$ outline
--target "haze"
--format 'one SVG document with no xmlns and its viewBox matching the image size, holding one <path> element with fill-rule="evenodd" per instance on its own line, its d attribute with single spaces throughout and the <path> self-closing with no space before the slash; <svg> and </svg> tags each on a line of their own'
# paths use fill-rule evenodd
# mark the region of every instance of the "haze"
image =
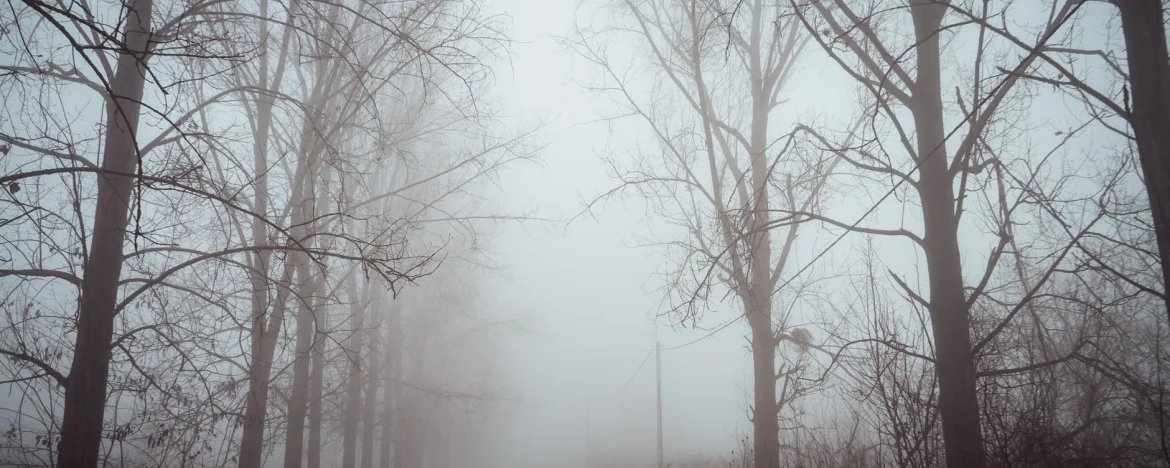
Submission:
<svg viewBox="0 0 1170 468">
<path fill-rule="evenodd" d="M 0 7 L 0 280 L 5 318 L 0 343 L 0 465 L 74 467 L 404 468 L 831 467 L 1166 466 L 1170 464 L 1167 270 L 1170 242 L 1170 72 L 1161 2 L 1150 0 L 459 0 L 29 0 Z"/>
</svg>

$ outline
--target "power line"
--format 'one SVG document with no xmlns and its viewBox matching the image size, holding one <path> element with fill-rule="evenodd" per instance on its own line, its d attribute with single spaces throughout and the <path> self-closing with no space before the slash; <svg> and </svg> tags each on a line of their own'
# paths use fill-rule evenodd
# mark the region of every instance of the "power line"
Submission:
<svg viewBox="0 0 1170 468">
<path fill-rule="evenodd" d="M 627 380 L 619 390 L 610 396 L 596 401 L 604 401 L 612 399 L 621 394 L 629 385 L 640 372 L 654 352 L 654 348 L 651 348 L 641 363 L 631 376 Z"/>
<path fill-rule="evenodd" d="M 724 329 L 739 321 L 741 315 L 727 322 L 705 335 L 690 342 L 671 347 L 662 348 L 662 351 L 669 351 L 678 349 L 689 346 L 704 340 L 718 333 Z"/>
</svg>

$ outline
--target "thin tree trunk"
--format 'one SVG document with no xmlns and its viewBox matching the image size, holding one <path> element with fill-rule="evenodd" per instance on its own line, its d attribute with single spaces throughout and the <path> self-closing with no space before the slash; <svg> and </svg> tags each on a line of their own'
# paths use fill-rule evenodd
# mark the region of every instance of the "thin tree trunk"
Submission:
<svg viewBox="0 0 1170 468">
<path fill-rule="evenodd" d="M 383 377 L 382 381 L 383 397 L 381 417 L 382 421 L 382 438 L 380 448 L 380 468 L 389 468 L 393 465 L 392 451 L 394 439 L 394 385 L 395 374 L 398 366 L 398 341 L 397 332 L 400 318 L 401 302 L 395 298 L 391 304 L 385 328 L 385 352 L 386 364 L 383 368 Z"/>
<path fill-rule="evenodd" d="M 238 466 L 242 468 L 259 468 L 261 463 L 268 393 L 268 382 L 271 370 L 271 351 L 266 356 L 265 348 L 274 350 L 276 338 L 269 333 L 279 333 L 283 320 L 283 303 L 277 305 L 272 316 L 267 315 L 270 305 L 269 283 L 268 279 L 271 251 L 263 248 L 269 244 L 268 228 L 259 217 L 268 216 L 268 141 L 273 118 L 274 97 L 267 92 L 257 98 L 253 162 L 255 172 L 253 211 L 260 216 L 252 219 L 252 242 L 261 249 L 251 258 L 250 280 L 252 289 L 251 306 L 251 359 L 248 378 L 249 384 L 242 430 Z M 267 89 L 278 90 L 282 82 L 292 28 L 285 28 L 276 68 L 269 84 L 268 21 L 260 21 L 259 85 Z M 260 0 L 260 17 L 267 18 L 269 1 Z M 291 270 L 287 269 L 281 281 L 288 281 Z M 291 22 L 291 8 L 288 17 Z"/>
<path fill-rule="evenodd" d="M 241 441 L 240 468 L 260 468 L 263 449 L 263 437 L 268 399 L 267 396 L 273 360 L 279 335 L 282 329 L 291 289 L 306 290 L 292 284 L 292 280 L 299 264 L 303 262 L 301 255 L 291 254 L 284 263 L 284 267 L 272 313 L 268 318 L 267 326 L 263 326 L 263 320 L 259 321 L 261 328 L 253 331 L 253 336 L 260 335 L 259 344 L 253 337 L 253 358 L 249 370 L 249 392 L 245 409 L 244 428 Z M 304 226 L 304 214 L 302 210 L 292 210 L 291 223 L 294 227 L 288 231 L 293 238 L 302 239 L 306 238 L 306 230 Z M 301 194 L 300 187 L 294 187 L 293 193 Z M 300 197 L 295 197 L 290 203 L 300 203 Z M 298 313 L 298 322 L 301 314 L 304 311 Z M 303 411 L 301 418 L 303 425 Z"/>
<path fill-rule="evenodd" d="M 298 288 L 302 297 L 294 299 L 298 302 L 298 313 L 296 319 L 297 332 L 295 343 L 295 353 L 293 367 L 293 379 L 288 408 L 284 464 L 285 468 L 300 468 L 304 457 L 304 433 L 309 391 L 309 370 L 314 332 L 313 309 L 306 303 L 309 299 L 305 294 L 311 289 L 305 287 L 309 282 L 310 269 L 301 259 L 296 266 L 301 283 Z"/>
<path fill-rule="evenodd" d="M 361 407 L 362 372 L 361 365 L 362 333 L 357 332 L 363 325 L 366 305 L 364 295 L 358 293 L 355 273 L 351 273 L 347 280 L 348 289 L 350 290 L 352 335 L 348 341 L 346 353 L 349 366 L 345 413 L 343 421 L 343 451 L 342 468 L 354 468 L 356 460 L 356 447 Z"/>
<path fill-rule="evenodd" d="M 360 468 L 373 468 L 375 425 L 378 399 L 377 394 L 380 373 L 379 350 L 381 313 L 378 318 L 367 324 L 364 332 L 368 356 L 366 372 L 366 386 L 362 419 L 363 425 Z M 374 303 L 379 305 L 379 312 L 384 311 L 382 296 L 380 289 L 374 293 Z"/>
<path fill-rule="evenodd" d="M 310 379 L 310 396 L 308 422 L 309 428 L 306 468 L 321 468 L 322 420 L 323 374 L 325 367 L 325 338 L 324 331 L 328 326 L 328 314 L 324 309 L 324 301 L 320 301 L 314 311 L 318 326 L 314 338 L 312 357 L 312 367 Z"/>
<path fill-rule="evenodd" d="M 309 392 L 309 370 L 316 324 L 313 307 L 309 302 L 324 284 L 324 277 L 314 277 L 309 258 L 304 252 L 296 251 L 287 255 L 290 260 L 295 261 L 299 283 L 296 287 L 299 295 L 292 386 L 288 408 L 284 468 L 301 468 L 304 455 L 304 434 Z M 296 182 L 293 188 L 300 194 L 292 200 L 291 220 L 294 232 L 300 229 L 306 235 L 298 236 L 299 242 L 314 243 L 309 237 L 316 229 L 317 214 L 325 210 L 325 203 L 317 191 L 318 176 L 328 178 L 331 173 L 328 166 L 319 170 L 317 162 L 326 137 L 318 135 L 314 129 L 321 126 L 311 112 L 305 112 L 304 128 L 302 132 Z M 309 102 L 318 104 L 322 102 L 324 65 L 324 61 L 318 65 L 317 82 Z"/>
<path fill-rule="evenodd" d="M 386 374 L 386 378 L 383 384 L 383 396 L 381 412 L 381 421 L 380 462 L 380 468 L 390 468 L 393 464 L 393 459 L 392 454 L 394 446 L 394 426 L 393 383 L 390 381 L 393 377 L 393 363 L 392 359 L 384 371 Z"/>
<path fill-rule="evenodd" d="M 139 158 L 136 136 L 144 91 L 148 45 L 153 4 L 153 0 L 129 0 L 124 37 L 126 49 L 120 53 L 115 74 L 110 83 L 110 95 L 107 101 L 107 131 L 102 169 L 120 174 L 99 174 L 97 200 L 89 259 L 85 266 L 74 351 L 70 371 L 66 383 L 65 402 L 57 464 L 58 468 L 95 468 L 98 464 L 104 418 L 112 337 L 119 281 L 124 259 L 124 243 L 134 179 L 126 174 L 133 173 Z"/>
<path fill-rule="evenodd" d="M 404 468 L 408 466 L 408 453 L 411 449 L 409 437 L 411 431 L 415 429 L 410 424 L 410 419 L 411 403 L 410 399 L 411 393 L 409 387 L 402 386 L 400 390 L 395 406 L 395 436 L 394 465 L 398 468 Z M 403 369 L 403 364 L 401 358 L 399 361 L 400 369 Z M 399 374 L 405 376 L 405 373 L 400 370 Z"/>
<path fill-rule="evenodd" d="M 427 428 L 420 411 L 423 395 L 419 391 L 408 386 L 402 386 L 401 397 L 398 412 L 399 421 L 398 425 L 397 466 L 401 468 L 422 467 L 425 460 L 425 449 L 422 445 L 425 441 L 424 435 Z M 425 344 L 429 331 L 429 322 L 425 321 L 424 314 L 431 312 L 421 299 L 426 297 L 427 290 L 419 290 L 411 302 L 410 317 L 413 332 L 409 339 L 403 339 L 409 343 L 405 348 L 410 350 L 402 355 L 411 357 L 409 363 L 400 360 L 403 377 L 405 381 L 418 384 L 423 375 L 420 368 L 424 358 Z"/>
<path fill-rule="evenodd" d="M 263 437 L 268 399 L 269 381 L 271 376 L 272 362 L 277 342 L 277 337 L 283 325 L 288 287 L 281 287 L 277 293 L 277 298 L 273 306 L 273 311 L 266 324 L 263 320 L 264 315 L 260 316 L 259 329 L 253 331 L 253 352 L 248 375 L 249 388 L 246 404 L 241 442 L 239 466 L 243 468 L 259 468 L 261 464 L 263 444 Z M 291 282 L 293 265 L 286 263 L 280 283 L 287 285 Z"/>
<path fill-rule="evenodd" d="M 408 419 L 409 404 L 404 402 L 405 398 L 399 396 L 399 402 L 396 406 L 395 417 L 395 425 L 396 430 L 395 435 L 394 466 L 400 468 L 407 466 L 406 463 L 408 450 L 409 450 L 407 437 L 408 429 Z M 402 395 L 409 391 L 403 388 Z"/>
<path fill-rule="evenodd" d="M 1120 10 L 1129 68 L 1132 102 L 1130 123 L 1134 131 L 1152 215 L 1163 275 L 1163 292 L 1170 299 L 1170 58 L 1168 54 L 1161 2 L 1153 0 L 1114 0 Z M 1170 300 L 1166 300 L 1167 319 L 1170 323 Z"/>
<path fill-rule="evenodd" d="M 247 405 L 245 416 L 245 429 L 248 423 L 254 424 L 252 432 L 245 431 L 241 449 L 241 468 L 259 468 L 262 454 L 264 421 L 266 416 L 268 386 L 271 375 L 271 368 L 279 335 L 282 328 L 291 291 L 295 289 L 303 294 L 306 289 L 303 284 L 299 286 L 291 283 L 294 275 L 302 277 L 301 282 L 305 283 L 304 278 L 308 273 L 305 268 L 307 259 L 303 253 L 291 252 L 284 261 L 284 273 L 281 280 L 283 286 L 278 289 L 274 309 L 267 328 L 263 330 L 259 358 L 254 358 L 249 377 L 249 400 L 255 399 L 256 405 Z M 303 209 L 291 209 L 289 234 L 295 239 L 306 239 L 305 214 Z M 289 202 L 295 206 L 300 205 L 304 198 L 303 175 L 309 169 L 303 166 L 298 168 L 292 192 L 294 196 Z M 301 305 L 297 320 L 301 322 L 305 313 L 309 313 L 302 302 L 298 300 Z M 304 416 L 303 401 L 301 396 L 300 420 L 302 429 Z M 290 401 L 290 413 L 295 411 L 296 401 Z M 301 380 L 301 387 L 305 386 L 305 380 Z M 249 445 L 244 447 L 246 441 Z M 246 461 L 244 455 L 249 457 Z"/>
<path fill-rule="evenodd" d="M 922 205 L 925 232 L 924 243 L 930 286 L 930 313 L 934 337 L 936 362 L 935 369 L 939 384 L 939 410 L 942 422 L 947 467 L 952 468 L 982 468 L 986 463 L 981 432 L 975 370 L 970 338 L 969 313 L 964 292 L 957 233 L 958 218 L 956 214 L 952 175 L 948 168 L 941 89 L 940 50 L 938 33 L 946 6 L 921 0 L 916 0 L 911 8 L 917 40 L 917 77 L 913 94 L 920 178 L 918 189 Z"/>
<path fill-rule="evenodd" d="M 325 364 L 325 334 L 328 329 L 328 315 L 326 307 L 326 295 L 322 293 L 329 283 L 325 272 L 321 272 L 315 290 L 313 313 L 315 323 L 312 348 L 312 367 L 309 384 L 309 429 L 307 453 L 307 468 L 320 468 L 321 458 L 322 432 L 321 434 L 323 388 Z M 314 218 L 325 212 L 329 205 L 328 191 L 332 178 L 332 171 L 329 165 L 321 165 L 322 178 L 321 189 L 317 193 L 317 204 L 315 209 Z"/>
</svg>

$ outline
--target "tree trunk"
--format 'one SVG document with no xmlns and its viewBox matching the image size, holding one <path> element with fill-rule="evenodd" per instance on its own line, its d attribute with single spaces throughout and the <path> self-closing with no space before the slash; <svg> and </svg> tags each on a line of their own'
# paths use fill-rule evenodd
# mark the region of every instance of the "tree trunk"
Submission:
<svg viewBox="0 0 1170 468">
<path fill-rule="evenodd" d="M 754 467 L 759 468 L 776 468 L 780 466 L 778 410 L 776 396 L 775 341 L 772 331 L 770 314 L 762 318 L 763 310 L 770 310 L 771 303 L 770 298 L 764 300 L 764 305 L 755 300 L 756 305 L 752 306 L 749 313 L 758 318 L 750 321 L 752 332 L 752 349 L 755 401 L 753 414 L 754 446 Z M 762 325 L 759 320 L 766 320 Z"/>
<path fill-rule="evenodd" d="M 309 392 L 309 370 L 316 325 L 314 314 L 314 304 L 325 279 L 323 275 L 317 276 L 310 265 L 311 259 L 304 251 L 291 251 L 285 261 L 294 261 L 299 281 L 296 286 L 298 310 L 293 369 L 293 379 L 288 408 L 284 468 L 301 468 L 304 455 L 304 434 Z M 328 178 L 331 173 L 328 166 L 319 170 L 317 162 L 321 147 L 325 145 L 324 138 L 309 128 L 318 128 L 320 123 L 307 111 L 301 141 L 302 150 L 298 159 L 297 177 L 293 188 L 299 195 L 292 198 L 291 222 L 293 227 L 290 232 L 298 233 L 296 238 L 308 247 L 314 243 L 310 236 L 317 230 L 317 214 L 325 210 L 326 201 L 317 194 L 318 175 L 324 177 L 323 185 L 328 183 Z M 321 85 L 317 85 L 310 100 L 313 104 L 321 102 Z"/>
<path fill-rule="evenodd" d="M 383 377 L 382 381 L 383 397 L 381 416 L 382 428 L 380 448 L 380 468 L 390 468 L 393 460 L 391 456 L 393 444 L 394 400 L 394 382 L 397 365 L 397 350 L 396 345 L 397 341 L 398 311 L 399 301 L 394 300 L 391 307 L 386 326 L 385 351 L 386 364 L 382 368 Z"/>
<path fill-rule="evenodd" d="M 283 325 L 289 285 L 292 278 L 293 265 L 286 263 L 281 281 L 285 286 L 278 289 L 277 297 L 273 306 L 273 311 L 266 326 L 262 320 L 259 331 L 254 330 L 252 335 L 260 337 L 254 340 L 253 352 L 248 375 L 249 387 L 244 418 L 239 461 L 240 468 L 260 468 L 263 451 L 263 437 L 268 399 L 268 393 L 273 359 L 279 333 Z"/>
<path fill-rule="evenodd" d="M 329 283 L 327 273 L 322 271 L 315 281 L 312 315 L 314 323 L 313 341 L 311 351 L 312 368 L 309 381 L 309 429 L 307 453 L 307 468 L 320 468 L 321 456 L 321 438 L 322 404 L 325 361 L 325 343 L 329 320 L 326 305 L 326 296 L 323 292 Z M 320 190 L 315 190 L 316 204 L 312 219 L 315 219 L 327 210 L 330 202 L 329 189 L 333 174 L 330 165 L 320 165 L 322 182 Z M 314 228 L 314 232 L 319 232 L 320 228 Z"/>
<path fill-rule="evenodd" d="M 411 449 L 410 442 L 407 437 L 414 428 L 410 426 L 410 403 L 409 399 L 410 389 L 404 386 L 399 393 L 398 401 L 396 402 L 395 421 L 395 440 L 394 463 L 396 468 L 404 468 L 408 466 L 408 453 Z"/>
<path fill-rule="evenodd" d="M 402 468 L 415 467 L 424 468 L 427 460 L 426 433 L 428 429 L 427 421 L 423 417 L 417 401 L 411 401 L 405 413 L 408 423 L 404 426 L 403 435 L 406 442 L 402 447 L 404 454 Z M 418 391 L 408 391 L 407 393 L 418 396 Z"/>
<path fill-rule="evenodd" d="M 75 344 L 70 371 L 66 383 L 65 402 L 57 464 L 58 468 L 95 468 L 98 464 L 104 418 L 112 335 L 119 282 L 124 259 L 123 247 L 134 180 L 131 176 L 139 160 L 136 135 L 144 91 L 148 43 L 153 4 L 153 0 L 130 0 L 124 35 L 126 50 L 120 52 L 115 74 L 110 83 L 110 95 L 107 101 L 107 131 L 102 169 L 120 174 L 98 174 L 97 201 L 89 256 L 85 266 Z"/>
<path fill-rule="evenodd" d="M 306 289 L 303 285 L 308 274 L 306 266 L 308 261 L 304 253 L 290 252 L 284 263 L 284 271 L 268 325 L 263 327 L 263 314 L 259 314 L 260 320 L 254 322 L 254 326 L 260 326 L 259 347 L 253 337 L 253 358 L 249 375 L 249 392 L 245 414 L 244 430 L 241 443 L 240 468 L 259 468 L 261 463 L 267 403 L 267 394 L 272 364 L 279 335 L 282 329 L 291 290 L 296 290 L 303 294 Z M 307 239 L 307 229 L 304 222 L 306 214 L 304 209 L 292 209 L 291 213 L 289 234 L 294 239 Z M 303 165 L 297 169 L 290 205 L 297 206 L 304 202 L 303 174 L 309 174 L 309 169 Z M 303 303 L 298 300 L 301 305 L 297 320 L 301 322 L 306 311 Z M 302 431 L 304 421 L 303 396 L 301 396 L 300 422 Z M 291 284 L 294 274 L 301 277 L 301 285 Z M 295 395 L 290 398 L 290 413 L 295 410 L 293 406 Z M 306 385 L 305 376 L 302 376 L 301 387 Z M 253 330 L 254 338 L 258 331 Z M 300 338 L 298 333 L 298 349 Z"/>
<path fill-rule="evenodd" d="M 948 468 L 982 468 L 985 464 L 985 454 L 982 442 L 974 362 L 970 344 L 969 313 L 964 292 L 957 233 L 957 220 L 952 175 L 948 168 L 941 89 L 940 50 L 938 33 L 946 6 L 917 0 L 911 8 L 917 40 L 917 77 L 913 94 L 920 178 L 918 189 L 922 205 L 925 234 L 924 240 L 930 287 L 930 313 L 935 344 L 936 372 L 939 384 L 939 410 L 942 421 L 946 460 Z"/>
<path fill-rule="evenodd" d="M 346 355 L 349 365 L 349 372 L 345 412 L 343 423 L 343 451 L 342 468 L 354 468 L 356 460 L 356 448 L 358 424 L 360 420 L 362 379 L 361 358 L 362 334 L 358 332 L 363 325 L 365 312 L 364 294 L 358 294 L 356 281 L 354 277 L 355 273 L 351 273 L 347 280 L 348 287 L 350 291 L 352 334 L 347 345 Z"/>
<path fill-rule="evenodd" d="M 362 416 L 362 438 L 360 468 L 373 468 L 374 440 L 377 405 L 378 376 L 380 371 L 379 354 L 380 329 L 381 317 L 366 324 L 363 333 L 366 337 L 368 359 L 366 371 L 366 387 L 364 400 L 365 406 Z M 383 311 L 382 296 L 381 292 L 375 292 L 375 302 L 379 307 L 378 313 Z"/>
<path fill-rule="evenodd" d="M 396 460 L 397 466 L 403 468 L 420 466 L 422 459 L 420 447 L 419 432 L 424 429 L 416 414 L 414 397 L 417 392 L 407 388 L 402 392 L 406 397 L 404 403 L 399 406 L 398 415 L 399 421 L 398 442 L 396 454 Z"/>
<path fill-rule="evenodd" d="M 759 468 L 778 468 L 780 464 L 779 429 L 777 398 L 775 358 L 776 346 L 772 320 L 772 296 L 775 285 L 772 279 L 772 254 L 771 231 L 765 227 L 771 222 L 769 181 L 771 173 L 768 153 L 768 123 L 774 82 L 768 78 L 762 58 L 762 39 L 764 31 L 764 1 L 753 0 L 749 42 L 750 51 L 749 68 L 751 78 L 752 108 L 750 139 L 751 196 L 748 200 L 751 219 L 747 250 L 751 254 L 747 296 L 745 303 L 748 320 L 752 333 L 752 344 L 755 402 L 753 415 L 754 443 L 754 467 Z"/>
<path fill-rule="evenodd" d="M 304 441 L 305 419 L 307 411 L 309 387 L 309 370 L 314 332 L 314 321 L 312 307 L 305 302 L 310 299 L 305 295 L 310 291 L 304 286 L 310 283 L 308 279 L 310 269 L 299 260 L 297 267 L 300 284 L 298 288 L 302 297 L 296 298 L 298 305 L 298 313 L 296 319 L 297 332 L 296 336 L 292 386 L 288 406 L 284 464 L 285 468 L 300 468 L 304 457 Z M 289 254 L 290 258 L 297 254 Z"/>
<path fill-rule="evenodd" d="M 746 301 L 748 321 L 752 331 L 752 345 L 755 397 L 755 410 L 753 415 L 755 468 L 779 468 L 780 462 L 778 409 L 776 394 L 775 341 L 772 319 L 772 255 L 771 232 L 765 228 L 771 220 L 769 189 L 770 176 L 767 135 L 772 88 L 765 76 L 761 55 L 763 0 L 755 0 L 753 4 L 752 23 L 749 41 L 751 49 L 750 63 L 752 99 L 751 144 L 750 158 L 752 195 L 749 200 L 752 218 L 748 249 L 751 255 L 750 285 L 747 292 L 750 298 Z"/>
<path fill-rule="evenodd" d="M 1119 9 L 1126 46 L 1131 88 L 1132 108 L 1129 120 L 1134 132 L 1150 204 L 1163 275 L 1163 292 L 1170 296 L 1170 59 L 1168 55 L 1161 2 L 1149 0 L 1114 0 Z M 1166 300 L 1167 319 L 1170 323 L 1170 300 Z"/>
<path fill-rule="evenodd" d="M 306 468 L 321 468 L 322 423 L 323 373 L 325 369 L 325 336 L 324 331 L 328 326 L 328 313 L 325 312 L 323 299 L 313 310 L 319 325 L 314 336 L 312 359 L 312 369 L 310 379 L 310 394 L 308 424 L 309 428 Z"/>
<path fill-rule="evenodd" d="M 264 248 L 270 244 L 267 227 L 260 217 L 268 216 L 268 141 L 273 117 L 274 97 L 266 93 L 257 98 L 253 161 L 255 172 L 253 210 L 258 216 L 252 219 L 252 242 L 261 249 L 251 257 L 250 283 L 252 288 L 251 307 L 251 349 L 248 380 L 249 387 L 246 399 L 238 462 L 240 468 L 259 468 L 261 463 L 272 353 L 275 349 L 276 339 L 271 333 L 279 333 L 283 320 L 283 303 L 278 301 L 271 317 L 267 314 L 270 306 L 269 283 L 268 279 L 271 251 Z M 279 89 L 282 82 L 292 28 L 285 28 L 276 68 L 269 84 L 268 21 L 260 21 L 259 86 L 274 90 Z M 260 0 L 260 17 L 268 17 L 268 0 Z M 288 281 L 292 270 L 286 269 L 282 281 Z M 265 349 L 272 350 L 265 357 Z"/>
</svg>

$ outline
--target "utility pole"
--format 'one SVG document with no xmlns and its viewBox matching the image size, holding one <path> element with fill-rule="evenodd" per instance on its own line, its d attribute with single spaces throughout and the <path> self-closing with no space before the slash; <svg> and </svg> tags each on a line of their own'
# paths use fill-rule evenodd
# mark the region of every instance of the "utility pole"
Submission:
<svg viewBox="0 0 1170 468">
<path fill-rule="evenodd" d="M 655 351 L 656 357 L 657 406 L 657 464 L 658 468 L 663 468 L 663 438 L 662 415 L 662 394 L 661 371 L 661 346 L 660 342 L 656 342 L 656 347 Z"/>
</svg>

